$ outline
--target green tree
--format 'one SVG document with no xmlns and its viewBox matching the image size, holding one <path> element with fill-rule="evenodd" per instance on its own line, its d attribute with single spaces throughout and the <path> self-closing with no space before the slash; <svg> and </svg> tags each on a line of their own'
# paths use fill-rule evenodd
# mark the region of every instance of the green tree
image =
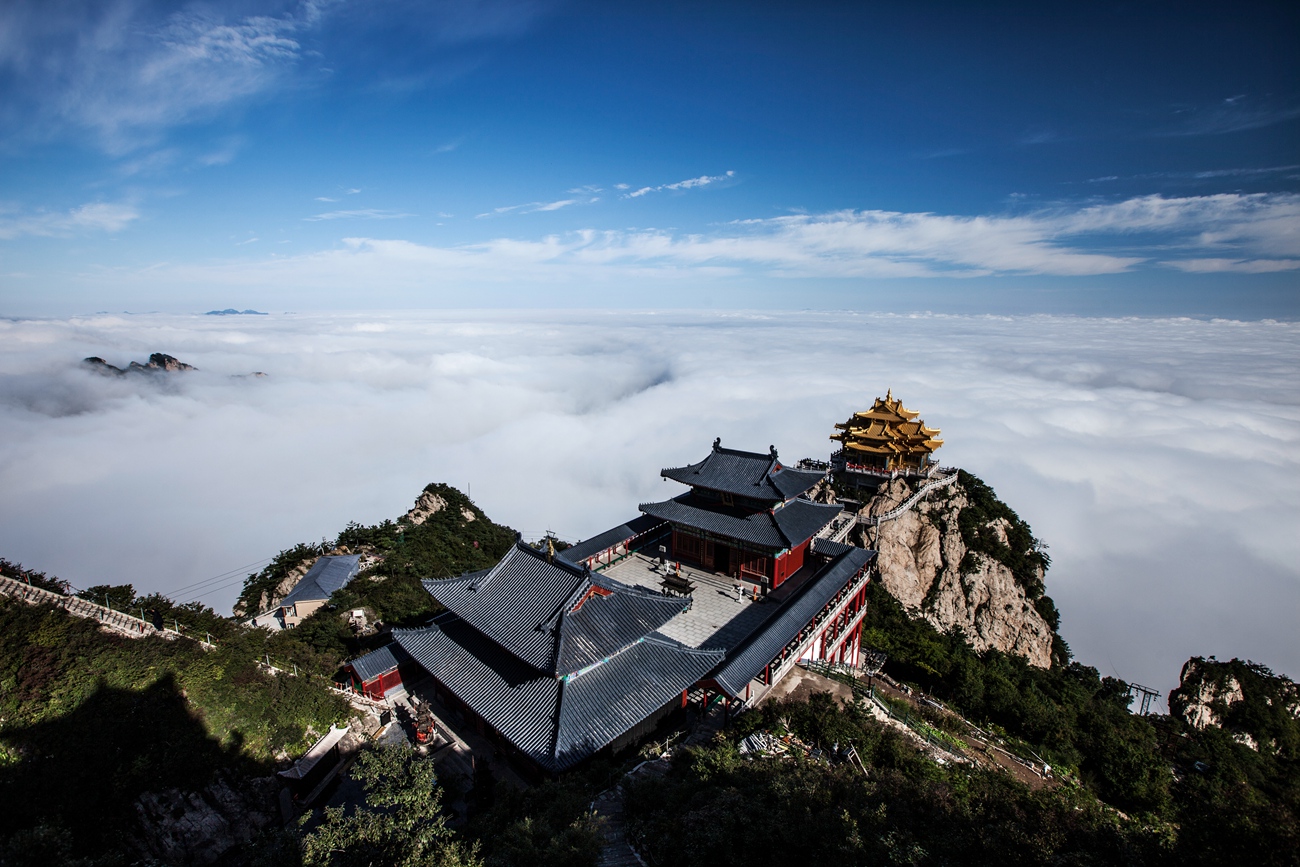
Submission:
<svg viewBox="0 0 1300 867">
<path fill-rule="evenodd" d="M 96 585 L 80 591 L 75 595 L 100 605 L 107 605 L 117 611 L 127 611 L 132 608 L 136 598 L 133 585 Z"/>
<path fill-rule="evenodd" d="M 433 760 L 401 745 L 365 750 L 353 767 L 350 775 L 364 786 L 365 805 L 348 814 L 344 808 L 326 808 L 321 823 L 303 838 L 303 862 L 306 867 L 456 867 L 482 864 L 475 846 L 466 846 L 447 825 L 442 809 L 442 789 L 438 786 Z"/>
</svg>

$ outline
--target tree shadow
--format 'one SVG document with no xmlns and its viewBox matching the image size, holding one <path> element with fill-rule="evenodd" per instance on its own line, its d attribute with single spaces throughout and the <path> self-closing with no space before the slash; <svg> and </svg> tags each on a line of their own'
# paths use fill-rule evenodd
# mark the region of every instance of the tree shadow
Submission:
<svg viewBox="0 0 1300 867">
<path fill-rule="evenodd" d="M 0 738 L 18 760 L 0 768 L 0 837 L 8 838 L 19 831 L 40 826 L 68 829 L 76 854 L 99 855 L 113 851 L 141 851 L 141 846 L 130 838 L 138 831 L 135 801 L 142 793 L 167 789 L 200 790 L 221 770 L 236 770 L 246 774 L 269 774 L 271 770 L 240 754 L 242 737 L 234 737 L 226 747 L 210 736 L 169 673 L 141 691 L 108 687 L 102 683 L 88 698 L 62 716 L 24 727 L 6 726 Z"/>
</svg>

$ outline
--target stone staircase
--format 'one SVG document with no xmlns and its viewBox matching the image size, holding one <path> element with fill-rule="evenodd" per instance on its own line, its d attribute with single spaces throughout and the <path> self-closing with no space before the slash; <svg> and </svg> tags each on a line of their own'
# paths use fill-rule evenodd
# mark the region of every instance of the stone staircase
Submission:
<svg viewBox="0 0 1300 867">
<path fill-rule="evenodd" d="M 49 604 L 63 609 L 74 616 L 97 620 L 103 628 L 117 634 L 132 638 L 140 638 L 156 635 L 171 639 L 181 637 L 181 633 L 171 629 L 158 629 L 150 622 L 126 613 L 74 596 L 68 596 L 47 590 L 4 576 L 0 576 L 0 594 L 15 598 L 30 604 Z M 199 640 L 200 644 L 209 649 L 214 646 L 205 641 Z"/>
</svg>

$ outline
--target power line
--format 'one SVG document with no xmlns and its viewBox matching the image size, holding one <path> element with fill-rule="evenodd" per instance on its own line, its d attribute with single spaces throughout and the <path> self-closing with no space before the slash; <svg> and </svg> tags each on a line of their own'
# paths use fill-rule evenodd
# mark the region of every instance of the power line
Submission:
<svg viewBox="0 0 1300 867">
<path fill-rule="evenodd" d="M 187 591 L 193 590 L 203 585 L 223 579 L 250 568 L 268 563 L 275 558 L 273 556 L 222 573 L 216 576 L 191 583 L 174 589 L 172 592 L 178 594 Z"/>
</svg>

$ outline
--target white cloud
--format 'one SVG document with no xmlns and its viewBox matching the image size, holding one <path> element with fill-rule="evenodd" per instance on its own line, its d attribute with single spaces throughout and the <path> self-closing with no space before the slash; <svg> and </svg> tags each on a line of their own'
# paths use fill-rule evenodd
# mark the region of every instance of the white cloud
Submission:
<svg viewBox="0 0 1300 867">
<path fill-rule="evenodd" d="M 513 213 L 524 214 L 555 211 L 578 203 L 579 199 L 565 199 L 549 202 L 533 202 L 509 206 L 498 207 L 489 212 L 478 214 L 476 218 L 484 218 Z M 591 203 L 597 199 L 590 199 Z"/>
<path fill-rule="evenodd" d="M 192 6 L 164 15 L 154 4 L 112 0 L 106 3 L 74 2 L 51 8 L 49 4 L 18 0 L 0 11 L 0 29 L 8 35 L 0 40 L 0 68 L 7 68 L 21 84 L 9 111 L 22 113 L 9 121 L 31 133 L 67 125 L 92 130 L 110 152 L 124 152 L 155 139 L 161 129 L 203 118 L 234 102 L 263 92 L 277 84 L 302 53 L 296 34 L 316 19 L 316 4 L 305 3 L 280 16 L 262 15 L 226 19 L 213 8 Z"/>
<path fill-rule="evenodd" d="M 425 482 L 440 480 L 468 488 L 489 514 L 534 536 L 549 527 L 570 538 L 590 536 L 635 514 L 636 504 L 669 496 L 658 468 L 697 459 L 717 435 L 728 445 L 761 449 L 775 442 L 786 459 L 827 454 L 832 424 L 889 387 L 945 434 L 941 458 L 984 477 L 1052 546 L 1048 588 L 1064 612 L 1064 632 L 1082 661 L 1167 691 L 1190 654 L 1250 657 L 1296 676 L 1300 660 L 1291 622 L 1300 598 L 1300 390 L 1300 325 L 1280 323 L 820 314 L 437 313 L 246 317 L 153 316 L 0 322 L 0 553 L 84 585 L 127 580 L 146 590 L 179 587 L 337 531 L 349 520 L 372 522 L 403 513 Z M 79 370 L 77 359 L 95 354 L 121 365 L 165 351 L 200 367 L 197 373 L 157 383 L 103 378 Z M 223 608 L 234 598 L 233 585 L 207 598 Z M 230 378 L 253 369 L 271 374 L 261 381 Z M 66 545 L 67 527 L 76 526 L 81 545 Z"/>
<path fill-rule="evenodd" d="M 1295 270 L 1300 269 L 1300 259 L 1259 259 L 1249 260 L 1218 258 L 1200 258 L 1196 259 L 1175 260 L 1164 263 L 1179 270 L 1194 273 L 1204 273 L 1227 272 L 1256 274 Z"/>
<path fill-rule="evenodd" d="M 365 219 L 376 220 L 397 219 L 418 216 L 414 214 L 374 209 L 356 209 L 354 210 L 340 210 L 318 214 L 304 218 L 308 221 L 320 221 L 342 219 Z M 337 201 L 323 198 L 319 201 Z"/>
<path fill-rule="evenodd" d="M 133 205 L 119 203 L 93 202 L 76 207 L 64 212 L 50 212 L 46 211 L 24 212 L 0 209 L 0 239 L 8 240 L 24 236 L 60 236 L 89 231 L 94 232 L 116 233 L 124 229 L 141 215 Z"/>
<path fill-rule="evenodd" d="M 645 186 L 628 193 L 624 194 L 623 198 L 638 198 L 653 192 L 657 192 L 665 190 L 681 191 L 705 186 L 734 178 L 736 172 L 729 170 L 724 175 L 710 176 L 705 175 L 676 182 L 654 186 Z M 617 184 L 616 189 L 629 189 L 627 184 Z"/>
<path fill-rule="evenodd" d="M 1285 270 L 1300 256 L 1300 195 L 1278 194 L 1174 198 L 1144 197 L 1108 204 L 1057 207 L 1009 215 L 961 216 L 869 210 L 793 215 L 728 223 L 701 234 L 662 230 L 582 230 L 533 238 L 501 238 L 444 248 L 397 239 L 349 237 L 341 248 L 266 262 L 178 267 L 156 273 L 155 278 L 186 282 L 313 286 L 383 284 L 396 288 L 498 283 L 617 285 L 625 280 L 720 279 L 738 276 L 860 278 L 963 277 L 998 275 L 1096 276 L 1131 271 L 1140 266 L 1205 270 Z M 506 207 L 480 217 L 521 210 L 552 210 L 572 204 L 574 200 Z"/>
<path fill-rule="evenodd" d="M 206 167 L 225 165 L 232 161 L 244 144 L 244 140 L 240 137 L 229 137 L 220 143 L 217 149 L 202 155 L 197 160 L 200 165 Z"/>
</svg>

